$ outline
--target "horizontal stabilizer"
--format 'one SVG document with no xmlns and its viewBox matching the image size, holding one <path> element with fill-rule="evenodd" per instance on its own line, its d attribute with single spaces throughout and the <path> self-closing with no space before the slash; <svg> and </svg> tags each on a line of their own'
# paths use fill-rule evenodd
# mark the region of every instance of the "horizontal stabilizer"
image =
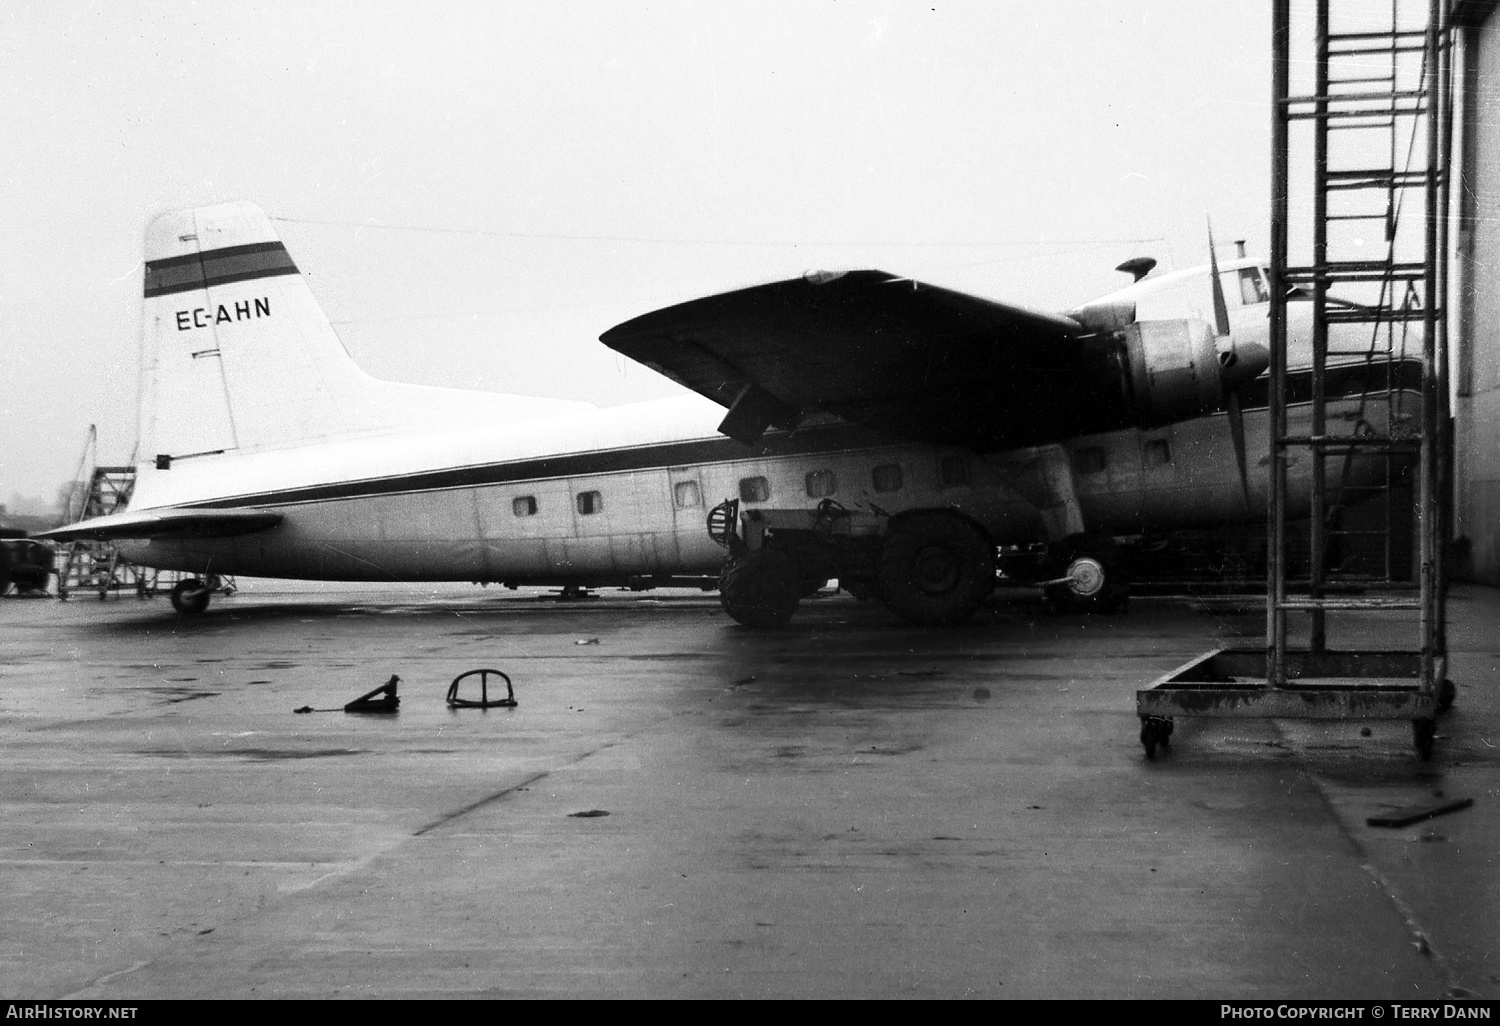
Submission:
<svg viewBox="0 0 1500 1026">
<path fill-rule="evenodd" d="M 246 534 L 272 527 L 283 519 L 282 514 L 260 509 L 210 510 L 175 508 L 163 508 L 156 510 L 115 514 L 82 521 L 37 534 L 36 537 L 62 542 L 81 540 L 141 539 L 169 536 L 224 537 Z"/>
</svg>

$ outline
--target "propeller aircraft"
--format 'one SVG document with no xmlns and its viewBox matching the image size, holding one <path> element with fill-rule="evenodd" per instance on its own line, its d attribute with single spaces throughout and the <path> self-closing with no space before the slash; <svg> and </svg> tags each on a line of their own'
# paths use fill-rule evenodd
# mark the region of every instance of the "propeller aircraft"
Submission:
<svg viewBox="0 0 1500 1026">
<path fill-rule="evenodd" d="M 604 332 L 602 343 L 686 386 L 684 396 L 616 408 L 378 381 L 355 366 L 264 212 L 245 202 L 166 213 L 146 229 L 140 463 L 129 509 L 46 532 L 45 538 L 111 540 L 136 564 L 188 573 L 171 595 L 180 614 L 203 612 L 218 575 L 334 580 L 641 587 L 717 578 L 725 607 L 738 622 L 757 627 L 786 623 L 803 595 L 834 578 L 851 593 L 876 597 L 911 623 L 957 623 L 972 614 L 995 585 L 997 546 L 1047 540 L 1051 556 L 1040 584 L 1079 607 L 1114 605 L 1125 595 L 1110 539 L 1120 534 L 1233 520 L 1263 506 L 1265 485 L 1249 473 L 1248 451 L 1266 451 L 1266 268 L 1248 257 L 1162 275 L 1144 258 L 1120 265 L 1137 280 L 1116 292 L 1061 314 L 1039 312 L 872 270 L 812 275 L 712 296 L 645 314 Z M 1349 430 L 1390 430 L 1364 416 L 1371 371 L 1353 363 L 1330 374 Z M 1293 477 L 1291 502 L 1307 505 L 1307 474 Z"/>
</svg>

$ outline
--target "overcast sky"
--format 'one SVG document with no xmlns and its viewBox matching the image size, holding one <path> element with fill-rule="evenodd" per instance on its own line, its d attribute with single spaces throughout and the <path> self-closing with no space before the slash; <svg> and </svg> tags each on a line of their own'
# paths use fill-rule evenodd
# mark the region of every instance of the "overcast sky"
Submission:
<svg viewBox="0 0 1500 1026">
<path fill-rule="evenodd" d="M 596 338 L 613 324 L 668 303 L 818 268 L 875 267 L 1042 309 L 1065 309 L 1127 282 L 1112 266 L 1142 253 L 1179 267 L 1206 261 L 1205 216 L 1211 214 L 1221 244 L 1240 236 L 1265 252 L 1269 169 L 1269 4 L 1189 0 L 658 2 L 83 2 L 9 0 L 0 9 L 0 496 L 51 497 L 75 472 L 90 423 L 98 424 L 104 462 L 125 462 L 134 447 L 143 225 L 160 211 L 246 198 L 267 210 L 351 352 L 368 372 L 391 379 L 589 400 L 604 407 L 676 393 L 676 386 L 606 350 Z"/>
</svg>

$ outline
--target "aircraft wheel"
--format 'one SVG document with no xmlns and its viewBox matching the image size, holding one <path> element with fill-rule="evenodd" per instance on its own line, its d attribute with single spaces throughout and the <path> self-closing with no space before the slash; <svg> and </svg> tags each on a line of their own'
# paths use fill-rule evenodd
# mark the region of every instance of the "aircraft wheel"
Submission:
<svg viewBox="0 0 1500 1026">
<path fill-rule="evenodd" d="M 0 566 L 0 596 L 5 595 L 9 590 L 11 583 L 11 572 L 9 568 L 4 566 Z"/>
<path fill-rule="evenodd" d="M 780 627 L 789 621 L 799 604 L 801 588 L 793 560 L 783 553 L 762 550 L 731 561 L 721 575 L 719 585 L 721 604 L 733 619 L 749 628 L 764 629 Z"/>
<path fill-rule="evenodd" d="M 199 579 L 184 579 L 176 584 L 171 591 L 170 600 L 175 610 L 181 614 L 190 616 L 200 614 L 208 607 L 212 591 Z"/>
<path fill-rule="evenodd" d="M 1053 561 L 1055 578 L 1066 578 L 1065 582 L 1048 585 L 1044 593 L 1045 600 L 1056 612 L 1107 613 L 1122 609 L 1128 602 L 1128 592 L 1117 549 L 1112 539 L 1100 536 L 1081 535 L 1065 540 L 1055 549 Z"/>
<path fill-rule="evenodd" d="M 880 595 L 888 607 L 908 622 L 931 625 L 960 623 L 970 617 L 993 589 L 995 573 L 994 548 L 980 530 L 956 516 L 944 514 L 918 514 L 897 522 L 888 533 L 881 551 L 878 576 Z"/>
</svg>

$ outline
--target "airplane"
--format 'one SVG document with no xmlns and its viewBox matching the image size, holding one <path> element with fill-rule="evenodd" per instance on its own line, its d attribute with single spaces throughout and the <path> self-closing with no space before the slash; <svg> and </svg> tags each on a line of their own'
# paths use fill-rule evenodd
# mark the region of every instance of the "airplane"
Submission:
<svg viewBox="0 0 1500 1026">
<path fill-rule="evenodd" d="M 202 614 L 220 575 L 324 580 L 634 587 L 716 578 L 726 611 L 751 628 L 785 624 L 803 596 L 834 579 L 855 596 L 878 597 L 904 621 L 951 624 L 969 618 L 995 586 L 997 546 L 1049 541 L 1045 588 L 1080 608 L 1112 606 L 1126 593 L 1109 539 L 1129 532 L 1230 521 L 1265 504 L 1265 484 L 1247 473 L 1247 450 L 1265 451 L 1267 269 L 1246 256 L 1201 268 L 1155 275 L 1149 258 L 1125 262 L 1133 284 L 1060 315 L 1004 304 L 878 271 L 815 274 L 687 302 L 614 326 L 600 340 L 689 388 L 683 396 L 615 408 L 374 380 L 354 364 L 264 212 L 243 202 L 164 213 L 146 229 L 138 476 L 128 510 L 44 532 L 43 538 L 111 540 L 135 564 L 188 573 L 170 595 L 179 615 Z M 1374 371 L 1354 363 L 1330 376 L 1347 430 L 1391 430 L 1365 401 Z M 1293 468 L 1291 504 L 1307 508 L 1309 472 Z M 1379 468 L 1359 466 L 1350 483 L 1375 481 Z M 1291 363 L 1309 364 L 1304 330 Z"/>
</svg>

